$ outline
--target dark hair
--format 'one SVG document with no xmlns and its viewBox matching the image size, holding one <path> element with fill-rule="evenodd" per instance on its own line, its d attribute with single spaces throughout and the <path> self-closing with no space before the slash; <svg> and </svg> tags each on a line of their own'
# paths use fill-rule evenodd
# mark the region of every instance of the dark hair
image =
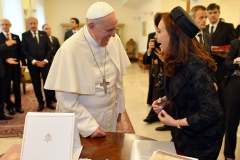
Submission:
<svg viewBox="0 0 240 160">
<path fill-rule="evenodd" d="M 204 46 L 189 37 L 186 33 L 182 31 L 178 24 L 174 21 L 169 12 L 165 12 L 167 13 L 162 13 L 161 19 L 164 23 L 166 27 L 166 29 L 169 35 L 169 45 L 165 53 L 164 54 L 164 62 L 166 70 L 166 75 L 170 77 L 174 77 L 175 72 L 177 68 L 177 67 L 182 66 L 187 62 L 189 54 L 192 54 L 202 59 L 206 64 L 210 72 L 215 72 L 217 68 L 216 67 L 215 61 L 211 58 L 209 54 L 204 48 Z"/>
<path fill-rule="evenodd" d="M 79 24 L 79 20 L 78 19 L 73 17 L 73 18 L 70 19 L 73 20 L 77 23 L 75 24 Z"/>
<path fill-rule="evenodd" d="M 189 14 L 191 17 L 195 17 L 195 13 L 199 10 L 201 10 L 206 11 L 206 7 L 201 5 L 197 5 L 195 6 L 191 9 Z"/>
<path fill-rule="evenodd" d="M 47 26 L 47 23 L 43 25 L 42 28 L 43 29 L 46 24 Z"/>
<path fill-rule="evenodd" d="M 162 14 L 161 16 L 161 12 L 157 12 L 154 16 L 154 23 L 157 28 L 159 23 L 160 22 Z"/>
<path fill-rule="evenodd" d="M 215 3 L 212 3 L 208 5 L 207 10 L 207 11 L 210 10 L 214 10 L 216 7 L 220 12 L 220 6 Z"/>
</svg>

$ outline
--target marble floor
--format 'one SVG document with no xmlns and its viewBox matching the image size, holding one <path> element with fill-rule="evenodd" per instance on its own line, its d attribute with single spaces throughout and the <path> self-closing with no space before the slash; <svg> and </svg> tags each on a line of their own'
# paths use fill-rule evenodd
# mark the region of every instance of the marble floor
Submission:
<svg viewBox="0 0 240 160">
<path fill-rule="evenodd" d="M 143 72 L 136 62 L 133 62 L 131 66 L 127 69 L 127 74 L 124 78 L 125 93 L 126 103 L 126 109 L 133 126 L 136 134 L 139 135 L 152 138 L 161 141 L 170 141 L 171 137 L 170 135 L 170 131 L 155 131 L 156 126 L 157 127 L 162 126 L 161 122 L 156 122 L 152 124 L 148 124 L 144 122 L 143 121 L 143 120 L 149 112 L 150 108 L 146 103 L 148 88 L 148 71 Z M 12 144 L 17 143 L 21 143 L 22 139 L 20 138 L 0 138 L 0 155 L 6 151 Z M 236 160 L 240 160 L 240 128 L 239 126 L 237 137 L 238 139 L 236 153 Z M 221 149 L 218 159 L 219 160 L 223 160 L 224 158 L 223 153 L 223 149 Z"/>
</svg>

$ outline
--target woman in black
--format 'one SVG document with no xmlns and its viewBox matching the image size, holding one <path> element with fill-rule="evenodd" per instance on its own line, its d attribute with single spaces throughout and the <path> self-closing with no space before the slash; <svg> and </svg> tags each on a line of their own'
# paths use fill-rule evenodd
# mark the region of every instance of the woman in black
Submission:
<svg viewBox="0 0 240 160">
<path fill-rule="evenodd" d="M 180 7 L 176 7 L 169 13 L 162 13 L 161 21 L 158 26 L 157 37 L 158 42 L 161 43 L 161 50 L 163 51 L 164 55 L 165 81 L 164 79 L 165 96 L 153 102 L 153 108 L 163 124 L 178 128 L 174 132 L 174 143 L 177 151 L 183 155 L 197 158 L 200 160 L 216 160 L 222 145 L 222 140 L 224 133 L 224 119 L 223 110 L 219 103 L 218 97 L 211 76 L 211 72 L 216 72 L 216 65 L 214 60 L 207 54 L 202 45 L 196 43 L 193 37 L 200 31 L 196 25 L 186 12 Z M 161 108 L 173 101 L 177 108 L 177 119 L 172 118 Z"/>
</svg>

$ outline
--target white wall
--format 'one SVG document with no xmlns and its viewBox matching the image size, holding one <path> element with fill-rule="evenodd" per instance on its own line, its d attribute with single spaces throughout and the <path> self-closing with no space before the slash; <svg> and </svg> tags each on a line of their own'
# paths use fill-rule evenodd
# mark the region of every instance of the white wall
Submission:
<svg viewBox="0 0 240 160">
<path fill-rule="evenodd" d="M 2 3 L 0 3 L 0 17 L 2 20 L 3 16 L 2 9 L 3 11 L 2 7 Z M 1 1 L 0 0 L 0 2 L 1 2 Z"/>
<path fill-rule="evenodd" d="M 147 21 L 148 26 L 147 27 L 147 33 L 150 33 L 154 31 L 153 16 L 149 16 L 149 15 L 145 16 L 141 14 L 142 12 L 152 10 L 154 13 L 158 11 L 163 12 L 170 12 L 174 7 L 179 6 L 183 7 L 185 10 L 187 5 L 185 0 L 153 0 L 142 6 L 138 8 L 138 11 L 141 16 L 141 19 L 139 20 L 138 27 L 139 28 L 138 41 L 139 44 L 138 49 L 139 52 L 145 52 L 146 50 L 147 40 L 147 36 L 142 36 L 141 31 L 142 27 L 142 23 L 143 21 Z M 240 0 L 210 0 L 212 1 L 206 0 L 191 0 L 191 4 L 190 8 L 196 5 L 203 5 L 206 7 L 211 3 L 215 3 L 219 5 L 220 5 L 220 10 L 221 12 L 220 17 L 224 18 L 226 22 L 231 23 L 233 23 L 235 27 L 239 24 L 240 24 Z"/>
<path fill-rule="evenodd" d="M 147 43 L 148 34 L 150 33 L 155 31 L 154 26 L 154 20 L 153 22 L 154 15 L 156 12 L 160 11 L 160 0 L 153 0 L 148 3 L 142 4 L 142 6 L 138 8 L 138 16 L 141 18 L 138 21 L 138 52 L 144 52 L 146 51 Z M 146 33 L 148 33 L 144 36 L 143 34 L 142 36 L 142 30 L 143 28 L 142 23 L 144 22 L 146 22 L 147 26 L 146 27 Z M 147 13 L 149 14 L 144 14 Z M 153 14 L 151 14 L 152 12 Z"/>
<path fill-rule="evenodd" d="M 148 35 L 144 36 L 142 34 L 142 22 L 146 21 L 147 23 L 147 33 L 155 32 L 154 24 L 154 20 L 153 20 L 155 12 L 170 12 L 174 7 L 179 6 L 183 7 L 185 10 L 186 6 L 186 2 L 181 0 L 170 0 L 172 1 L 166 0 L 153 0 L 146 4 L 143 4 L 139 9 L 138 7 L 138 12 L 141 18 L 140 19 L 138 25 L 139 30 L 138 39 L 139 46 L 138 47 L 138 52 L 146 52 L 147 42 Z M 143 14 L 143 12 L 153 12 L 153 14 L 152 15 L 148 14 L 148 15 Z"/>
<path fill-rule="evenodd" d="M 224 18 L 225 20 L 225 22 L 229 23 L 233 23 L 235 27 L 236 28 L 239 23 L 240 25 L 240 0 L 220 0 L 220 17 Z"/>
<path fill-rule="evenodd" d="M 85 23 L 85 18 L 87 10 L 91 4 L 92 4 L 97 1 L 95 0 L 70 0 L 72 1 L 64 0 L 45 0 L 44 2 L 45 8 L 46 22 L 50 24 L 52 29 L 53 35 L 57 37 L 62 44 L 64 36 L 64 31 L 61 25 L 61 23 L 69 23 L 71 17 L 75 17 L 79 19 L 81 23 Z M 106 2 L 112 6 L 115 10 L 117 14 L 119 22 L 124 24 L 122 35 L 123 42 L 124 48 L 126 43 L 130 38 L 131 38 L 135 40 L 137 43 L 137 36 L 138 34 L 136 29 L 137 27 L 137 21 L 135 21 L 132 17 L 137 15 L 137 11 L 135 9 L 131 8 L 121 7 L 121 1 L 111 0 L 105 0 L 105 2 Z"/>
</svg>

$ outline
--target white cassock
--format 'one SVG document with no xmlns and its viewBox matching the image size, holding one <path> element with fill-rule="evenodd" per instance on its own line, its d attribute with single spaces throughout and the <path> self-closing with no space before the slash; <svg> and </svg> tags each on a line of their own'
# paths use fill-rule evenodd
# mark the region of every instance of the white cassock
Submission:
<svg viewBox="0 0 240 160">
<path fill-rule="evenodd" d="M 100 126 L 106 130 L 114 132 L 116 131 L 117 121 L 118 114 L 124 112 L 125 108 L 125 101 L 122 76 L 126 75 L 126 69 L 130 64 L 130 62 L 119 38 L 117 34 L 109 40 L 107 47 L 100 47 L 94 39 L 90 35 L 85 25 L 84 27 L 72 36 L 66 41 L 62 45 L 55 55 L 54 60 L 51 66 L 44 88 L 47 89 L 56 91 L 57 105 L 57 112 L 71 113 L 75 111 L 76 120 L 79 132 L 84 138 L 90 135 Z M 111 83 L 107 87 L 107 92 L 106 94 L 103 87 L 99 84 L 103 82 L 103 78 L 102 74 L 105 75 L 106 81 Z M 96 61 L 93 59 L 95 55 Z M 84 39 L 84 34 L 87 40 Z M 105 72 L 104 69 L 104 63 L 105 65 Z M 89 47 L 90 44 L 91 50 Z"/>
</svg>

